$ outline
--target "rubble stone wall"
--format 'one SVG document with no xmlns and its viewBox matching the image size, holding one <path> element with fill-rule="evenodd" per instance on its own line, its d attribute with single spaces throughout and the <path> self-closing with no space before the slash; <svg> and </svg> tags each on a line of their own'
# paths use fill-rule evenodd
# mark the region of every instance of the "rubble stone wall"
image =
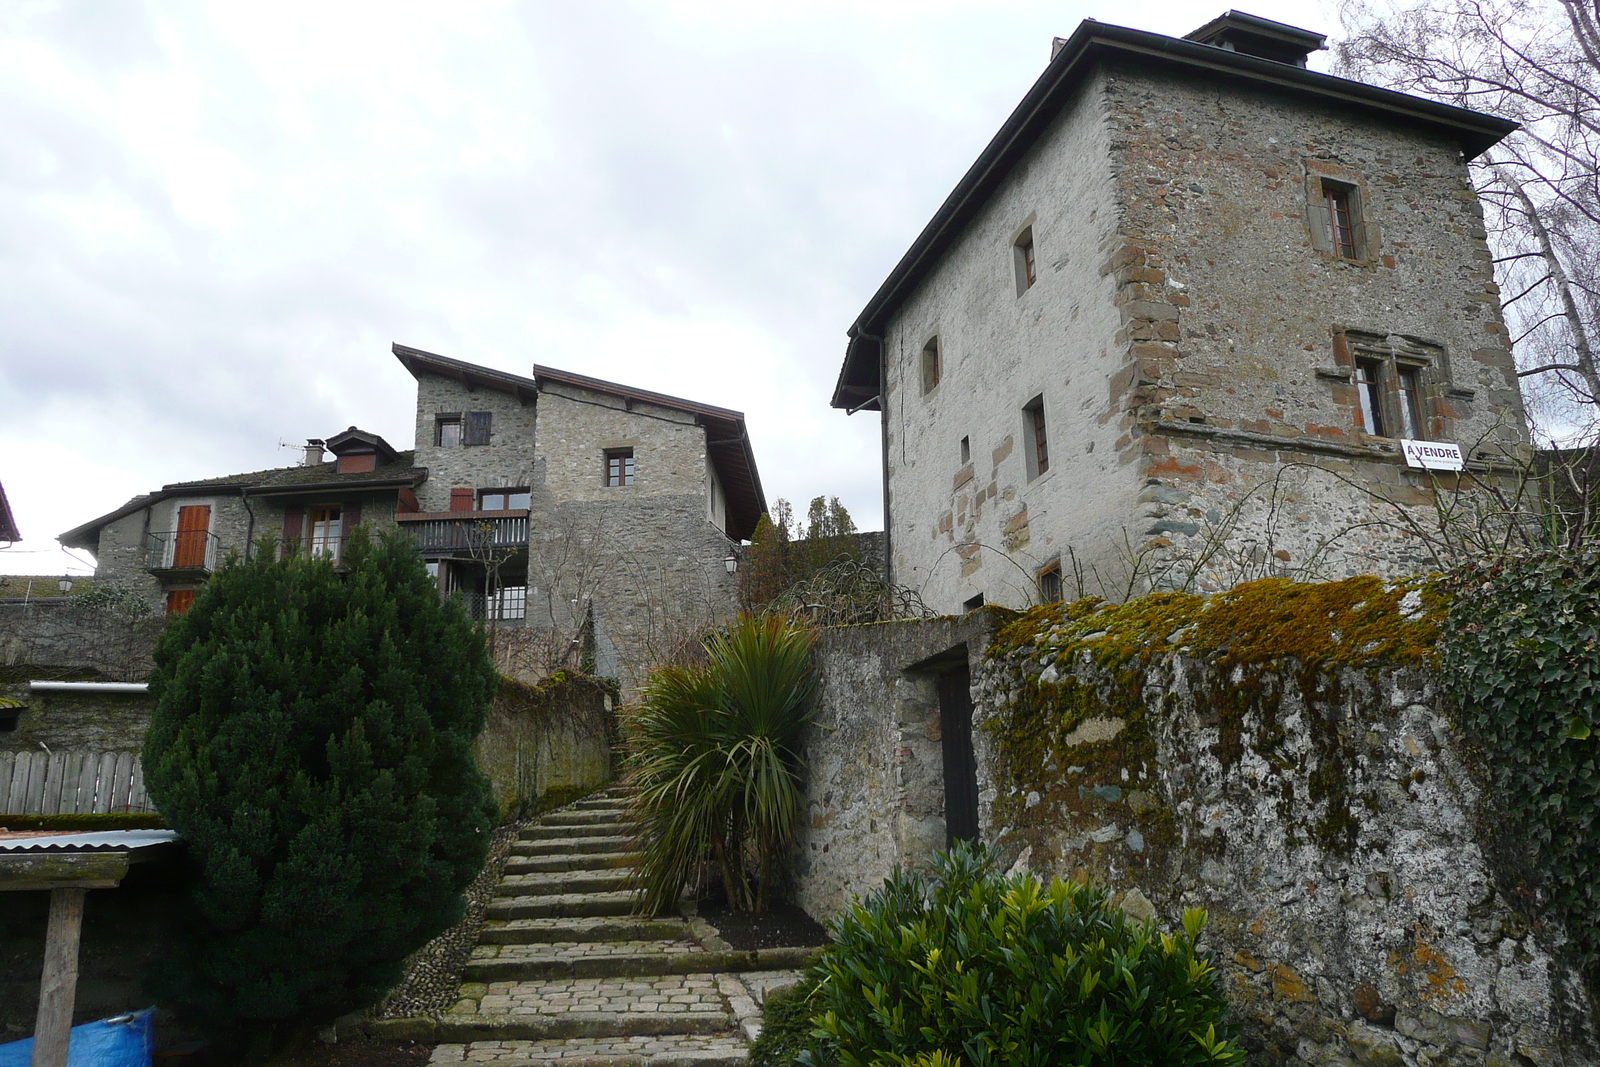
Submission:
<svg viewBox="0 0 1600 1067">
<path fill-rule="evenodd" d="M 548 679 L 537 687 L 503 678 L 475 747 L 476 762 L 492 782 L 495 798 L 503 818 L 513 818 L 595 790 L 610 780 L 612 773 L 611 745 L 613 736 L 611 698 L 603 684 L 589 676 L 575 675 Z"/>
<path fill-rule="evenodd" d="M 937 696 L 926 661 L 939 651 L 961 648 L 971 669 L 981 836 L 1015 869 L 1096 882 L 1135 915 L 1172 925 L 1189 906 L 1209 910 L 1208 943 L 1220 966 L 1253 1063 L 1338 1066 L 1600 1064 L 1593 1002 L 1561 951 L 1565 935 L 1526 910 L 1496 831 L 1494 798 L 1485 795 L 1426 670 L 1402 662 L 1316 668 L 1287 657 L 1247 668 L 1167 640 L 1139 662 L 1052 643 L 1052 634 L 1001 646 L 980 612 L 966 618 L 829 630 L 817 647 L 821 683 L 809 754 L 808 808 L 796 862 L 798 901 L 817 918 L 831 917 L 897 866 L 920 866 L 944 843 Z"/>
</svg>

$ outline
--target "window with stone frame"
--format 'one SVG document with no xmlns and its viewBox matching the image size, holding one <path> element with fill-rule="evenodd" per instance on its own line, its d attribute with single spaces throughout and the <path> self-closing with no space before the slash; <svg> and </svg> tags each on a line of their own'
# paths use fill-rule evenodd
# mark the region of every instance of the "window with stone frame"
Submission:
<svg viewBox="0 0 1600 1067">
<path fill-rule="evenodd" d="M 1036 253 L 1034 234 L 1031 223 L 1018 234 L 1013 243 L 1013 257 L 1015 269 L 1017 293 L 1019 297 L 1034 285 L 1037 279 Z"/>
<path fill-rule="evenodd" d="M 1412 337 L 1347 330 L 1336 336 L 1336 353 L 1346 368 L 1336 375 L 1343 378 L 1346 373 L 1353 389 L 1356 429 L 1372 436 L 1425 441 L 1440 432 L 1443 410 L 1436 398 L 1446 391 L 1449 379 L 1444 348 Z"/>
<path fill-rule="evenodd" d="M 1024 424 L 1024 448 L 1028 480 L 1033 480 L 1049 470 L 1048 434 L 1043 397 L 1041 393 L 1023 406 Z"/>
<path fill-rule="evenodd" d="M 1037 582 L 1041 603 L 1047 604 L 1062 601 L 1064 597 L 1064 588 L 1060 563 L 1057 561 L 1047 566 L 1038 572 Z"/>
<path fill-rule="evenodd" d="M 1313 170 L 1309 164 L 1305 182 L 1307 198 L 1307 221 L 1313 247 L 1341 260 L 1364 263 L 1377 259 L 1377 227 L 1369 220 L 1362 179 L 1358 173 L 1318 162 Z"/>
<path fill-rule="evenodd" d="M 621 487 L 634 485 L 635 463 L 633 448 L 607 449 L 604 454 L 605 461 L 604 482 L 605 487 Z"/>
<path fill-rule="evenodd" d="M 462 414 L 458 413 L 442 413 L 435 416 L 434 446 L 445 448 L 454 448 L 461 447 L 463 434 Z"/>
</svg>

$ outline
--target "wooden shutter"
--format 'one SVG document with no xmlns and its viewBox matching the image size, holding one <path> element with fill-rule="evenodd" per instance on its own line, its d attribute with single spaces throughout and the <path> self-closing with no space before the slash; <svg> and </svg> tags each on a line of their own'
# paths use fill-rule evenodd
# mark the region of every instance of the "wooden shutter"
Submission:
<svg viewBox="0 0 1600 1067">
<path fill-rule="evenodd" d="M 470 488 L 452 488 L 450 499 L 450 512 L 474 511 L 474 490 Z"/>
<path fill-rule="evenodd" d="M 469 446 L 490 444 L 491 412 L 468 412 L 464 414 L 463 425 L 463 445 Z"/>
<path fill-rule="evenodd" d="M 207 538 L 209 533 L 210 505 L 182 506 L 179 511 L 172 564 L 173 568 L 203 568 L 206 563 Z"/>
<path fill-rule="evenodd" d="M 352 531 L 361 522 L 362 506 L 359 501 L 343 503 L 341 513 L 341 550 L 339 558 L 344 560 L 344 549 L 348 546 Z"/>
<path fill-rule="evenodd" d="M 197 591 L 192 590 L 173 590 L 168 593 L 167 602 L 167 614 L 184 614 L 192 607 Z"/>
<path fill-rule="evenodd" d="M 284 549 L 285 553 L 298 550 L 304 532 L 304 513 L 302 508 L 297 506 L 290 506 L 285 509 L 283 535 Z"/>
<path fill-rule="evenodd" d="M 1331 232 L 1331 221 L 1328 215 L 1327 202 L 1320 179 L 1307 177 L 1308 221 L 1313 248 L 1326 252 L 1335 252 Z"/>
</svg>

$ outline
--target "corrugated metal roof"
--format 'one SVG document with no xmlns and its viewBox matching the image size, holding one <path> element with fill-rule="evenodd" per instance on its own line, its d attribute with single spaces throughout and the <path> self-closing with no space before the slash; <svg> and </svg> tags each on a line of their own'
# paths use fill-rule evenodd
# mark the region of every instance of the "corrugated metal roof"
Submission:
<svg viewBox="0 0 1600 1067">
<path fill-rule="evenodd" d="M 47 851 L 58 852 L 113 851 L 128 851 L 175 843 L 179 840 L 178 834 L 171 830 L 142 829 L 83 833 L 67 833 L 43 831 L 33 835 L 16 837 L 0 837 L 0 852 Z"/>
</svg>

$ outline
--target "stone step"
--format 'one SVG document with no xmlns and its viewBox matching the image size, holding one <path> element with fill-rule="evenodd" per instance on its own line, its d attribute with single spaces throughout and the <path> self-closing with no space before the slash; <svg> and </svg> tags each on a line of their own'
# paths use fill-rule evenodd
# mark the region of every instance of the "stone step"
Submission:
<svg viewBox="0 0 1600 1067">
<path fill-rule="evenodd" d="M 513 856 L 508 858 L 504 869 L 506 874 L 522 874 L 546 872 L 585 871 L 618 868 L 625 869 L 635 867 L 639 858 L 638 853 L 626 852 L 610 853 L 560 854 L 541 856 Z"/>
<path fill-rule="evenodd" d="M 480 932 L 480 944 L 538 944 L 562 942 L 669 941 L 686 939 L 690 936 L 688 924 L 676 918 L 566 918 L 551 917 L 507 920 L 490 920 Z"/>
<path fill-rule="evenodd" d="M 571 809 L 582 810 L 624 810 L 631 804 L 631 796 L 602 794 L 580 800 L 571 805 Z"/>
<path fill-rule="evenodd" d="M 524 839 L 513 842 L 510 853 L 515 856 L 542 856 L 601 853 L 612 854 L 627 850 L 632 840 L 624 836 L 589 836 L 536 840 Z"/>
<path fill-rule="evenodd" d="M 521 897 L 497 898 L 488 903 L 487 916 L 492 919 L 566 918 L 620 916 L 632 915 L 637 903 L 637 895 L 632 892 L 611 892 Z"/>
<path fill-rule="evenodd" d="M 487 1063 L 503 1067 L 531 1067 L 557 1063 L 571 1067 L 741 1067 L 748 1062 L 747 1046 L 741 1033 L 713 1035 L 670 1035 L 617 1038 L 576 1038 L 539 1041 L 506 1041 L 489 1044 L 459 1044 L 435 1046 L 429 1064 Z"/>
<path fill-rule="evenodd" d="M 494 894 L 498 897 L 530 897 L 613 892 L 625 889 L 633 876 L 632 869 L 621 868 L 608 870 L 584 870 L 560 872 L 544 872 L 506 875 L 495 887 Z"/>
<path fill-rule="evenodd" d="M 629 821 L 620 809 L 585 809 L 581 810 L 565 810 L 548 813 L 537 820 L 539 826 L 575 826 L 606 825 Z"/>
<path fill-rule="evenodd" d="M 709 1035 L 727 1032 L 735 1026 L 734 1016 L 724 1011 L 688 1012 L 679 1013 L 643 1012 L 624 1013 L 568 1011 L 558 1014 L 545 1015 L 450 1013 L 441 1019 L 436 1032 L 440 1043 L 493 1042 L 582 1038 L 618 1038 L 669 1035 Z"/>
<path fill-rule="evenodd" d="M 651 950 L 602 954 L 582 952 L 580 945 L 567 952 L 549 951 L 547 946 L 509 945 L 479 945 L 463 972 L 463 981 L 484 983 L 545 981 L 565 979 L 632 978 L 669 975 L 690 975 L 707 972 L 730 973 L 749 971 L 801 970 L 810 966 L 820 950 L 812 948 L 780 948 L 749 951 L 697 951 L 682 944 L 667 951 Z"/>
<path fill-rule="evenodd" d="M 604 839 L 615 843 L 632 839 L 636 834 L 631 824 L 614 823 L 602 826 L 589 825 L 577 826 L 554 826 L 536 825 L 525 828 L 519 833 L 519 840 L 529 842 Z"/>
</svg>

